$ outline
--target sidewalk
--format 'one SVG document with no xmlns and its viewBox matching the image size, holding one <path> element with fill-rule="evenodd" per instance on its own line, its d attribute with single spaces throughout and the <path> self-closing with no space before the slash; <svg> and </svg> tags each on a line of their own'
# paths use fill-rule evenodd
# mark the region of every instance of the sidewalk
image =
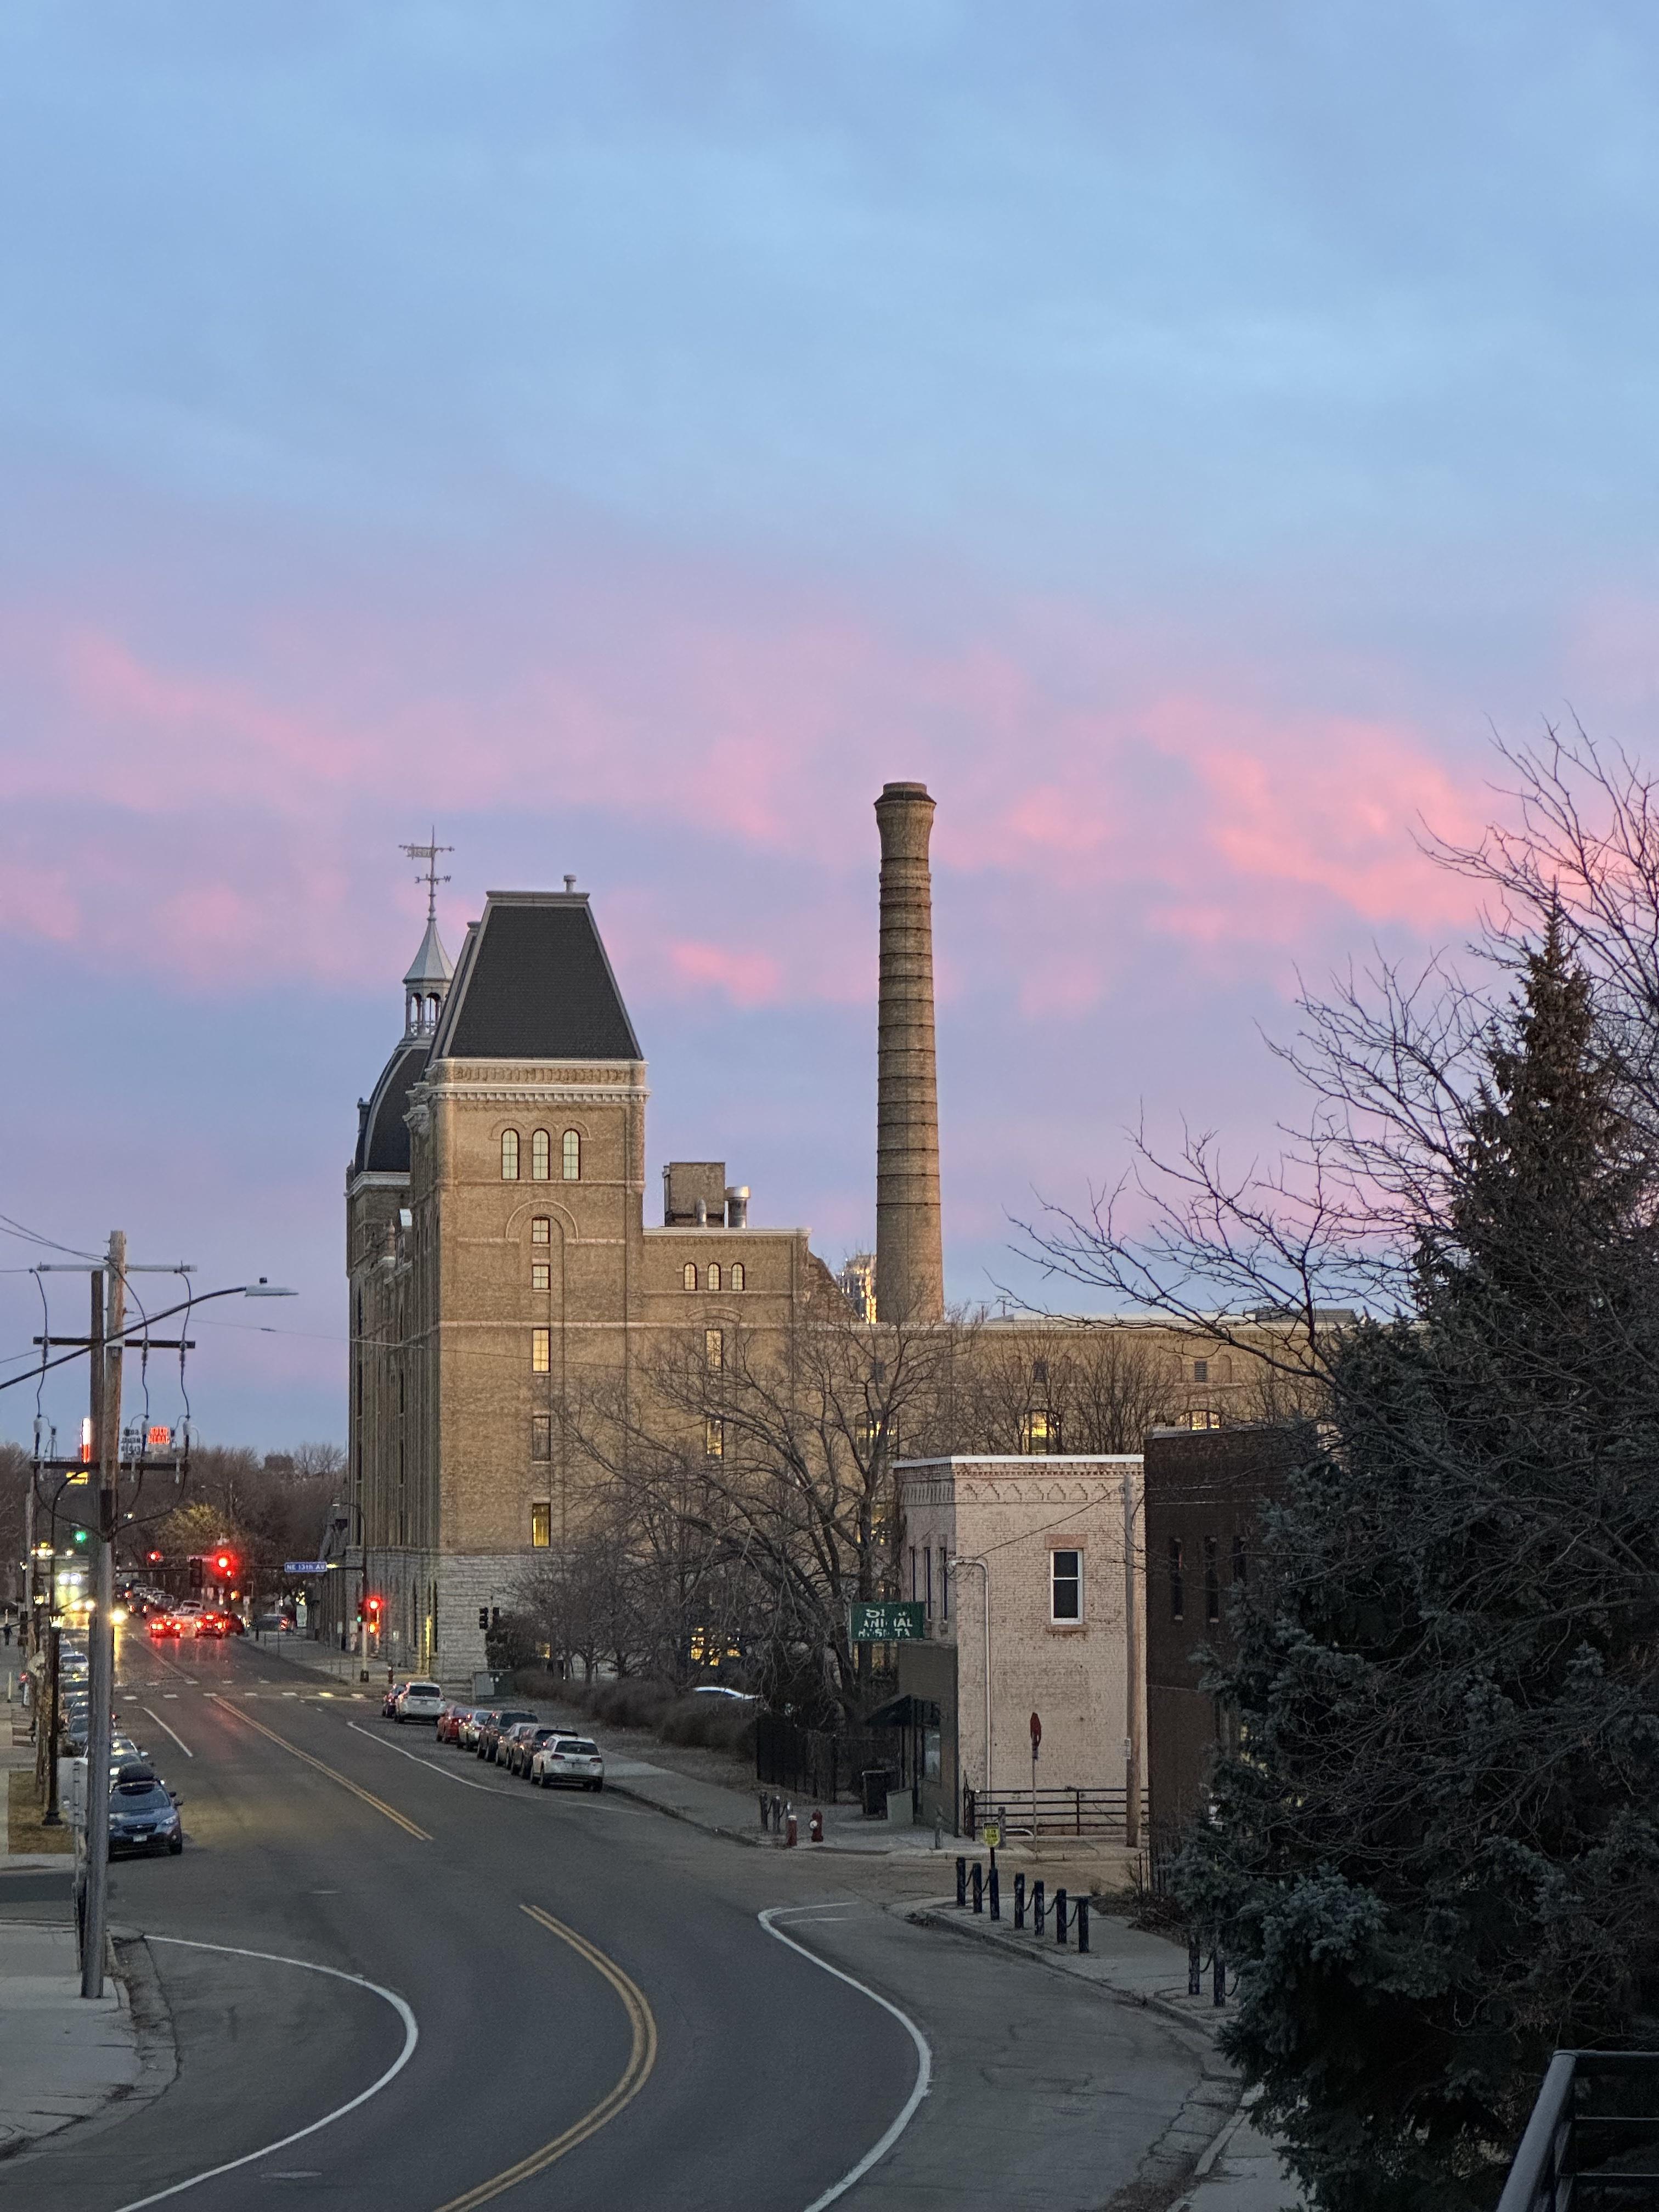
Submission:
<svg viewBox="0 0 1659 2212">
<path fill-rule="evenodd" d="M 1209 2044 L 1204 2084 L 1158 2148 L 1192 2179 L 1171 2212 L 1278 2212 L 1305 2203 L 1272 2142 L 1254 2128 L 1247 2103 L 1241 2103 L 1236 2073 L 1214 2045 L 1227 2012 L 1215 2008 L 1208 1984 L 1197 1998 L 1188 1995 L 1188 1959 L 1184 1948 L 1108 1913 L 1091 1914 L 1091 1953 L 1079 1955 L 1073 1934 L 1064 1950 L 1054 1941 L 1052 1912 L 1042 1940 L 1030 1930 L 1013 1930 L 1011 1881 L 1003 1891 L 1004 1919 L 998 1923 L 956 1906 L 953 1900 L 889 1907 L 914 1923 L 994 1946 L 1031 1965 L 1091 1984 L 1105 1996 L 1157 2009 Z"/>
<path fill-rule="evenodd" d="M 110 1978 L 102 2000 L 82 1999 L 74 1929 L 0 1923 L 0 2158 L 100 2110 L 114 2099 L 131 2094 L 139 2083 L 144 2069 L 125 1987 Z"/>
</svg>

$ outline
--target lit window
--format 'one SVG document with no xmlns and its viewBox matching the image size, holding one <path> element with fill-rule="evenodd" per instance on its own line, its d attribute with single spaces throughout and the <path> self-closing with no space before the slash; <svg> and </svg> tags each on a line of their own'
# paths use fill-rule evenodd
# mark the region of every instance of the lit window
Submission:
<svg viewBox="0 0 1659 2212">
<path fill-rule="evenodd" d="M 688 1291 L 696 1291 L 698 1287 L 698 1273 L 695 1263 L 687 1262 L 683 1268 L 683 1287 Z"/>
<path fill-rule="evenodd" d="M 532 1415 L 531 1455 L 532 1462 L 550 1462 L 551 1457 L 551 1416 L 546 1413 Z"/>
<path fill-rule="evenodd" d="M 718 1264 L 710 1264 L 707 1270 L 707 1288 L 712 1291 L 718 1291 L 720 1288 L 720 1269 Z"/>
<path fill-rule="evenodd" d="M 1083 1616 L 1082 1553 L 1080 1549 L 1066 1548 L 1051 1551 L 1051 1618 L 1056 1622 L 1068 1623 L 1081 1622 Z"/>
<path fill-rule="evenodd" d="M 1170 1620 L 1179 1622 L 1184 1618 L 1184 1584 L 1182 1567 L 1182 1549 L 1180 1538 L 1171 1536 L 1169 1540 L 1168 1555 L 1170 1611 Z"/>
<path fill-rule="evenodd" d="M 732 1291 L 742 1292 L 745 1286 L 745 1273 L 743 1262 L 732 1263 L 730 1272 L 731 1281 L 730 1285 Z"/>
<path fill-rule="evenodd" d="M 1049 1455 L 1058 1449 L 1059 1425 L 1054 1416 L 1048 1411 L 1034 1411 L 1027 1417 L 1025 1446 L 1028 1453 L 1037 1455 Z"/>
<path fill-rule="evenodd" d="M 531 1177 L 536 1181 L 547 1181 L 550 1177 L 550 1141 L 549 1133 L 543 1128 L 532 1132 L 532 1144 Z"/>
<path fill-rule="evenodd" d="M 709 1328 L 705 1331 L 705 1364 L 711 1370 L 720 1370 L 723 1366 L 723 1332 L 718 1328 Z"/>
<path fill-rule="evenodd" d="M 550 1241 L 550 1224 L 548 1218 L 535 1218 L 532 1223 L 532 1244 L 548 1244 Z"/>
<path fill-rule="evenodd" d="M 550 1532 L 551 1513 L 550 1502 L 532 1503 L 531 1509 L 531 1539 L 532 1548 L 548 1548 L 550 1545 Z"/>
<path fill-rule="evenodd" d="M 721 1421 L 710 1418 L 705 1423 L 705 1454 L 708 1458 L 716 1460 L 722 1459 L 724 1455 L 724 1429 Z"/>
<path fill-rule="evenodd" d="M 1193 1361 L 1193 1379 L 1195 1384 L 1206 1384 L 1209 1379 L 1209 1363 L 1207 1359 L 1202 1358 Z"/>
<path fill-rule="evenodd" d="M 508 1129 L 503 1132 L 501 1140 L 501 1172 L 502 1180 L 507 1182 L 518 1181 L 520 1174 L 520 1138 L 516 1130 Z"/>
<path fill-rule="evenodd" d="M 1217 1538 L 1207 1535 L 1204 1540 L 1206 1612 L 1206 1623 L 1212 1625 L 1218 1623 L 1220 1617 L 1220 1583 L 1218 1569 Z"/>
<path fill-rule="evenodd" d="M 550 1265 L 545 1261 L 532 1262 L 532 1285 L 533 1291 L 546 1292 L 550 1289 Z"/>
<path fill-rule="evenodd" d="M 550 1330 L 544 1327 L 532 1329 L 532 1370 L 537 1374 L 548 1374 L 550 1370 Z"/>
<path fill-rule="evenodd" d="M 571 1182 L 580 1179 L 580 1154 L 581 1142 L 579 1132 L 567 1129 L 562 1137 L 562 1180 Z"/>
</svg>

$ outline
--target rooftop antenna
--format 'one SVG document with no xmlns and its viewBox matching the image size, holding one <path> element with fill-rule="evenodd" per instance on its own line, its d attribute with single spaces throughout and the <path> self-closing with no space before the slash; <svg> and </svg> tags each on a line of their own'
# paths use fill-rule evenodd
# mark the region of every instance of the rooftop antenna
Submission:
<svg viewBox="0 0 1659 2212">
<path fill-rule="evenodd" d="M 448 874 L 439 875 L 436 872 L 436 860 L 441 854 L 452 853 L 454 848 L 435 842 L 435 823 L 430 831 L 430 841 L 425 844 L 404 843 L 399 847 L 407 856 L 427 863 L 416 879 L 426 882 L 428 890 L 428 921 L 435 921 L 435 895 L 437 884 L 452 880 Z"/>
</svg>

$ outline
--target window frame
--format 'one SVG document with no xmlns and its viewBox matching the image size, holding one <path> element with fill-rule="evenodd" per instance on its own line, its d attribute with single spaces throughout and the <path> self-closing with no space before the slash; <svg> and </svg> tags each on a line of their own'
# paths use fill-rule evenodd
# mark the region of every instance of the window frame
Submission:
<svg viewBox="0 0 1659 2212">
<path fill-rule="evenodd" d="M 520 1180 L 521 1151 L 520 1133 L 516 1128 L 509 1127 L 500 1133 L 500 1160 L 501 1179 L 503 1182 L 516 1182 Z"/>
<path fill-rule="evenodd" d="M 531 1241 L 533 1245 L 550 1245 L 550 1217 L 536 1217 L 532 1218 L 531 1230 Z"/>
<path fill-rule="evenodd" d="M 739 1261 L 732 1263 L 730 1269 L 730 1288 L 735 1293 L 741 1293 L 745 1290 L 746 1281 L 744 1263 Z"/>
<path fill-rule="evenodd" d="M 695 1262 L 688 1261 L 684 1265 L 682 1271 L 682 1285 L 684 1291 L 696 1292 L 700 1288 L 697 1267 Z"/>
<path fill-rule="evenodd" d="M 550 1293 L 550 1263 L 547 1261 L 532 1261 L 531 1287 L 533 1293 Z"/>
<path fill-rule="evenodd" d="M 724 1371 L 724 1330 L 717 1325 L 704 1328 L 704 1357 L 705 1367 L 709 1372 L 717 1373 Z"/>
<path fill-rule="evenodd" d="M 581 1181 L 581 1164 L 582 1140 L 580 1132 L 574 1128 L 568 1128 L 562 1133 L 561 1151 L 562 1182 L 574 1182 Z"/>
<path fill-rule="evenodd" d="M 717 1294 L 721 1289 L 721 1269 L 719 1262 L 710 1262 L 708 1266 L 706 1274 L 706 1290 Z"/>
<path fill-rule="evenodd" d="M 550 1463 L 552 1456 L 551 1442 L 552 1420 L 550 1413 L 532 1413 L 531 1419 L 531 1435 L 530 1458 L 532 1464 Z"/>
<path fill-rule="evenodd" d="M 1049 1569 L 1050 1626 L 1070 1628 L 1085 1625 L 1085 1549 L 1080 1544 L 1049 1544 Z M 1062 1586 L 1074 1593 L 1075 1612 L 1060 1612 L 1060 1605 Z M 1073 1571 L 1061 1573 L 1060 1561 L 1068 1560 L 1075 1563 Z"/>
<path fill-rule="evenodd" d="M 550 1179 L 550 1136 L 548 1129 L 538 1127 L 532 1131 L 531 1139 L 531 1181 L 544 1182 Z"/>
<path fill-rule="evenodd" d="M 530 1509 L 531 1524 L 531 1546 L 532 1549 L 551 1548 L 551 1504 L 550 1501 L 532 1501 Z"/>
<path fill-rule="evenodd" d="M 707 1417 L 705 1422 L 704 1456 L 708 1460 L 723 1462 L 725 1455 L 725 1424 L 715 1417 Z"/>
<path fill-rule="evenodd" d="M 532 1329 L 531 1371 L 532 1375 L 550 1375 L 551 1330 L 547 1327 L 536 1327 Z"/>
</svg>

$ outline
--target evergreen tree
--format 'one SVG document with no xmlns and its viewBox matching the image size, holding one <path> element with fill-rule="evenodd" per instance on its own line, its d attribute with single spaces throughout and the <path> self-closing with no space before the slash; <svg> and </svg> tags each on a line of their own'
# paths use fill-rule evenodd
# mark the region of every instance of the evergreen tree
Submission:
<svg viewBox="0 0 1659 2212">
<path fill-rule="evenodd" d="M 1333 1358 L 1329 1410 L 1282 1503 L 1266 1516 L 1265 1566 L 1238 1620 L 1237 1656 L 1217 1685 L 1238 1719 L 1237 1751 L 1216 1776 L 1214 1819 L 1196 1831 L 1178 1873 L 1186 1903 L 1242 1966 L 1240 2007 L 1227 2039 L 1318 2202 L 1331 2212 L 1443 2212 L 1491 2204 L 1553 2047 L 1644 2040 L 1659 1953 L 1659 1297 L 1656 1293 L 1655 1163 L 1619 1070 L 1599 1045 L 1592 994 L 1553 921 L 1526 963 L 1522 1000 L 1494 1030 L 1449 1186 L 1425 1201 L 1417 1238 L 1413 1318 L 1353 1329 Z"/>
</svg>

